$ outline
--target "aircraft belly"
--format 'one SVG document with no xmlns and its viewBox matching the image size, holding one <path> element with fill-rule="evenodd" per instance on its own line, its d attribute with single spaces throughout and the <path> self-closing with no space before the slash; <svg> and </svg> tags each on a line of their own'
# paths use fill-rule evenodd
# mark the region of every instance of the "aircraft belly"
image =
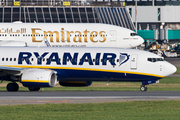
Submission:
<svg viewBox="0 0 180 120">
<path fill-rule="evenodd" d="M 63 70 L 65 74 L 58 75 L 58 77 L 60 81 L 66 80 L 70 79 L 68 80 L 81 80 L 98 81 L 108 81 L 106 80 L 113 81 L 137 81 L 152 80 L 156 80 L 161 79 L 161 77 L 149 75 L 138 74 L 128 73 L 124 74 L 126 73 L 114 72 L 109 72 L 99 71 L 83 70 L 73 70 L 61 69 L 62 72 Z"/>
</svg>

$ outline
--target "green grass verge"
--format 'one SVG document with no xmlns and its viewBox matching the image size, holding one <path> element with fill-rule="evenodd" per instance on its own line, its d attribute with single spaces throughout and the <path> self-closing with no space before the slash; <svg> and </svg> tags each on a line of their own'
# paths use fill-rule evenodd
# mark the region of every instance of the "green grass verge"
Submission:
<svg viewBox="0 0 180 120">
<path fill-rule="evenodd" d="M 110 82 L 110 83 L 107 87 L 107 82 L 93 82 L 93 84 L 91 86 L 87 87 L 63 87 L 58 84 L 57 83 L 56 87 L 48 88 L 41 88 L 41 91 L 139 91 L 140 89 L 141 82 Z M 148 91 L 180 91 L 180 78 L 178 77 L 166 77 L 168 78 L 161 79 L 159 84 L 154 84 L 148 85 Z M 6 91 L 6 87 L 5 87 L 8 82 L 3 82 L 1 86 L 0 87 L 0 91 Z M 20 91 L 29 91 L 28 88 L 23 87 L 21 86 L 19 90 Z M 21 85 L 20 83 L 19 85 Z"/>
<path fill-rule="evenodd" d="M 22 105 L 0 106 L 0 112 L 1 114 L 0 119 L 3 120 L 12 120 L 10 119 L 17 120 L 178 120 L 180 117 L 179 110 L 180 112 L 180 101 L 172 100 L 174 101 L 139 101 L 123 102 L 101 103 L 94 103 L 72 104 L 65 104 L 67 103 L 59 104 L 52 104 L 26 105 Z"/>
<path fill-rule="evenodd" d="M 175 74 L 180 74 L 180 67 L 177 67 L 177 70 Z"/>
</svg>

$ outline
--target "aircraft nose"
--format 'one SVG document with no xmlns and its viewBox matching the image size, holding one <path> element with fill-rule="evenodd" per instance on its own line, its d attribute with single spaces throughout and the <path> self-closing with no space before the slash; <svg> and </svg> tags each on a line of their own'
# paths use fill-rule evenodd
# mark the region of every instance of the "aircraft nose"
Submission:
<svg viewBox="0 0 180 120">
<path fill-rule="evenodd" d="M 138 40 L 139 38 L 139 44 L 140 44 L 144 43 L 144 39 L 143 38 L 139 36 Z"/>
<path fill-rule="evenodd" d="M 168 76 L 176 72 L 177 70 L 177 68 L 173 65 L 170 63 L 166 62 L 164 65 L 164 72 L 165 76 Z"/>
<path fill-rule="evenodd" d="M 138 36 L 138 41 L 136 41 L 134 46 L 132 47 L 135 47 L 141 45 L 143 42 L 144 44 L 144 39 L 142 37 Z"/>
</svg>

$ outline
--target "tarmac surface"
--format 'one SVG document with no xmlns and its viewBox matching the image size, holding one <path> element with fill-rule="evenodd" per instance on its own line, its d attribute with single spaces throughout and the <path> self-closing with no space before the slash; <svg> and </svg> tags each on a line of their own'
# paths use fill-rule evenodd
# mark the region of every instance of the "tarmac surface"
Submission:
<svg viewBox="0 0 180 120">
<path fill-rule="evenodd" d="M 180 91 L 149 91 L 145 92 L 137 91 L 58 91 L 52 92 L 54 91 L 48 92 L 40 91 L 38 92 L 0 92 L 0 105 L 8 105 L 27 104 L 35 104 L 54 103 L 94 103 L 113 102 L 131 101 L 135 101 L 154 100 L 180 100 Z"/>
<path fill-rule="evenodd" d="M 180 58 L 166 58 L 164 59 L 177 67 L 180 67 Z"/>
<path fill-rule="evenodd" d="M 139 101 L 158 100 L 180 100 L 180 91 L 148 91 L 144 92 L 138 91 L 55 91 L 47 92 L 43 91 L 35 92 L 20 92 L 22 91 L 16 92 L 9 92 L 3 91 L 5 92 L 0 92 L 0 105 L 9 105 L 28 104 L 35 104 L 54 103 L 94 103 L 113 102 L 132 101 Z M 171 63 L 177 67 L 180 67 L 180 58 L 165 58 L 165 60 Z M 178 75 L 173 75 L 170 77 L 180 77 L 179 73 Z"/>
</svg>

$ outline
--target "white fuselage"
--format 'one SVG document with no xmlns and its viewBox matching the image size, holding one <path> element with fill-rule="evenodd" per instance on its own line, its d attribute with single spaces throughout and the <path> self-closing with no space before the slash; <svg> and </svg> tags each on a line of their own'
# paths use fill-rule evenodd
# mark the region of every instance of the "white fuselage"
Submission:
<svg viewBox="0 0 180 120">
<path fill-rule="evenodd" d="M 109 48 L 72 48 L 70 49 L 66 47 L 57 48 L 37 47 L 0 47 L 0 66 L 28 69 L 50 69 L 56 71 L 60 80 L 66 79 L 77 80 L 109 80 L 107 79 L 118 81 L 124 80 L 131 81 L 142 81 L 155 79 L 159 79 L 174 73 L 176 69 L 173 65 L 165 61 L 157 55 L 149 52 L 138 50 L 131 49 Z"/>
<path fill-rule="evenodd" d="M 144 41 L 140 36 L 136 35 L 134 31 L 125 28 L 112 25 L 103 24 L 95 23 L 41 23 L 1 23 L 0 26 L 0 46 L 19 46 L 24 45 L 20 42 L 28 44 L 26 45 L 29 46 L 45 46 L 43 39 L 47 39 L 51 45 L 51 46 L 56 47 L 111 47 L 130 48 L 135 47 L 143 43 Z M 18 42 L 17 44 L 13 42 L 14 41 Z"/>
</svg>

